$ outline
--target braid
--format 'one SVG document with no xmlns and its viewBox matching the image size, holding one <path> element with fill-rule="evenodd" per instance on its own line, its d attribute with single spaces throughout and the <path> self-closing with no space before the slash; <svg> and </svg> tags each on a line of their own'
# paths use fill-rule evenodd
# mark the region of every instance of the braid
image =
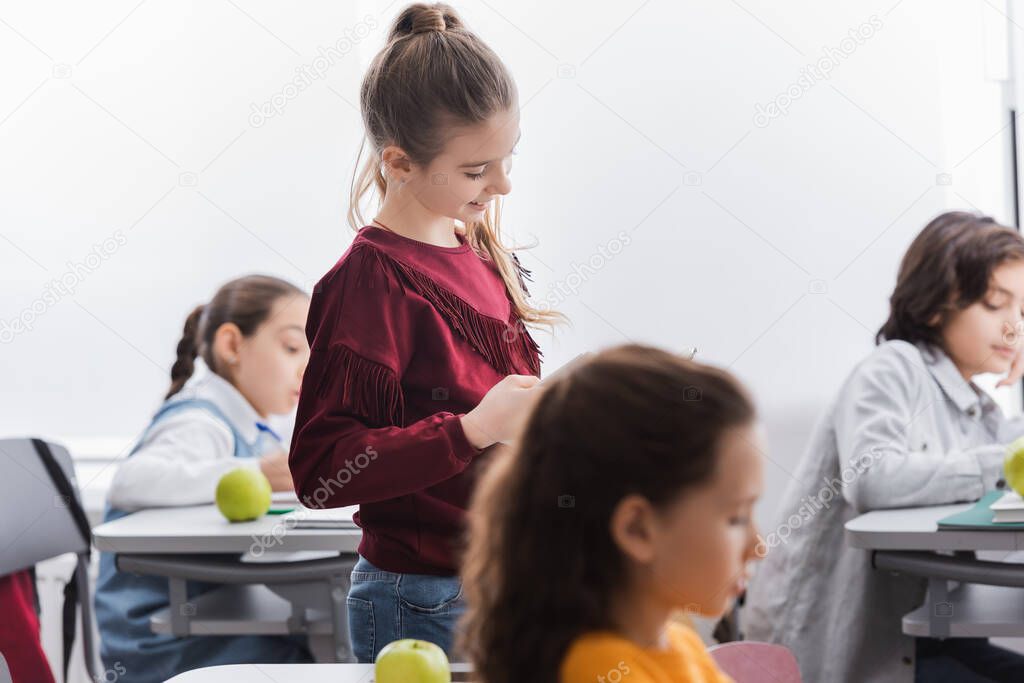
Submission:
<svg viewBox="0 0 1024 683">
<path fill-rule="evenodd" d="M 195 308 L 186 319 L 182 336 L 177 346 L 177 357 L 171 369 L 171 386 L 164 399 L 169 398 L 181 390 L 194 371 L 194 361 L 198 352 L 199 330 L 199 321 L 206 306 L 200 305 Z"/>
</svg>

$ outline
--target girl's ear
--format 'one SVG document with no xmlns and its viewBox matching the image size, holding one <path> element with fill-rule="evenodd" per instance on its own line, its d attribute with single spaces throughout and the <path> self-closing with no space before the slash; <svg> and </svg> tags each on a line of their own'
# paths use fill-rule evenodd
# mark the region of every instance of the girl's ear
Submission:
<svg viewBox="0 0 1024 683">
<path fill-rule="evenodd" d="M 647 564 L 653 561 L 655 553 L 655 531 L 656 513 L 649 501 L 641 495 L 629 495 L 622 499 L 613 510 L 610 522 L 610 532 L 613 540 L 626 555 L 635 562 Z"/>
<path fill-rule="evenodd" d="M 236 323 L 228 322 L 221 325 L 214 334 L 212 351 L 214 357 L 222 369 L 229 372 L 238 363 L 244 336 Z"/>
<path fill-rule="evenodd" d="M 412 163 L 410 159 L 403 149 L 392 144 L 391 146 L 385 147 L 381 154 L 382 163 L 385 171 L 385 177 L 400 183 L 404 183 L 408 178 L 412 171 Z"/>
</svg>

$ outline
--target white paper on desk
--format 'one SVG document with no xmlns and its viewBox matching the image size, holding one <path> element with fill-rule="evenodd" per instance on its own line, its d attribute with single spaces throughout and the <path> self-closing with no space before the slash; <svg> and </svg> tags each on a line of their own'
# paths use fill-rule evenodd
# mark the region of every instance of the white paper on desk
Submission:
<svg viewBox="0 0 1024 683">
<path fill-rule="evenodd" d="M 990 505 L 990 509 L 994 511 L 1024 510 L 1024 498 L 1014 491 L 1010 491 L 1005 493 L 995 502 Z"/>
<path fill-rule="evenodd" d="M 300 502 L 294 491 L 277 491 L 272 493 L 271 498 L 272 504 L 277 505 L 292 504 L 297 506 Z"/>
<path fill-rule="evenodd" d="M 295 510 L 282 516 L 286 520 L 294 520 L 294 522 L 289 521 L 293 528 L 304 529 L 329 528 L 357 528 L 352 518 L 354 513 L 358 510 L 358 506 L 351 506 L 339 508 L 321 509 L 312 509 L 301 506 Z"/>
<path fill-rule="evenodd" d="M 262 563 L 293 562 L 307 561 L 331 557 L 337 557 L 339 553 L 335 551 L 277 551 L 270 550 L 255 554 L 250 551 L 245 553 L 241 558 L 241 562 L 256 564 Z"/>
</svg>

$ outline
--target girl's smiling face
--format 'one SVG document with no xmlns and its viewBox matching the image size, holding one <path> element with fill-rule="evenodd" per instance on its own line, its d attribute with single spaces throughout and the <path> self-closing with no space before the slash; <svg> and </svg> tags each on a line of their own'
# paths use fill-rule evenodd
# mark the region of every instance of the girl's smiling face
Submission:
<svg viewBox="0 0 1024 683">
<path fill-rule="evenodd" d="M 520 134 L 518 109 L 497 112 L 482 123 L 450 128 L 443 150 L 424 166 L 412 163 L 399 147 L 387 147 L 382 154 L 390 180 L 399 182 L 405 192 L 432 214 L 459 220 L 465 224 L 481 221 L 496 197 L 508 195 L 511 190 L 510 172 L 512 155 Z"/>
</svg>

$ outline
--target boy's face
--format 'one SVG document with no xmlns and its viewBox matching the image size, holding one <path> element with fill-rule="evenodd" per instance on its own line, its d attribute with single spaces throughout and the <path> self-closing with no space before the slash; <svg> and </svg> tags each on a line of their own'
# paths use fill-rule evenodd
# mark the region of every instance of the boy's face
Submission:
<svg viewBox="0 0 1024 683">
<path fill-rule="evenodd" d="M 984 373 L 1007 373 L 1020 349 L 1024 327 L 1022 313 L 1024 309 L 1024 261 L 1015 260 L 1005 262 L 994 269 L 988 291 L 983 298 L 964 309 L 954 312 L 941 330 L 946 351 L 963 376 L 968 380 L 974 375 Z"/>
</svg>

